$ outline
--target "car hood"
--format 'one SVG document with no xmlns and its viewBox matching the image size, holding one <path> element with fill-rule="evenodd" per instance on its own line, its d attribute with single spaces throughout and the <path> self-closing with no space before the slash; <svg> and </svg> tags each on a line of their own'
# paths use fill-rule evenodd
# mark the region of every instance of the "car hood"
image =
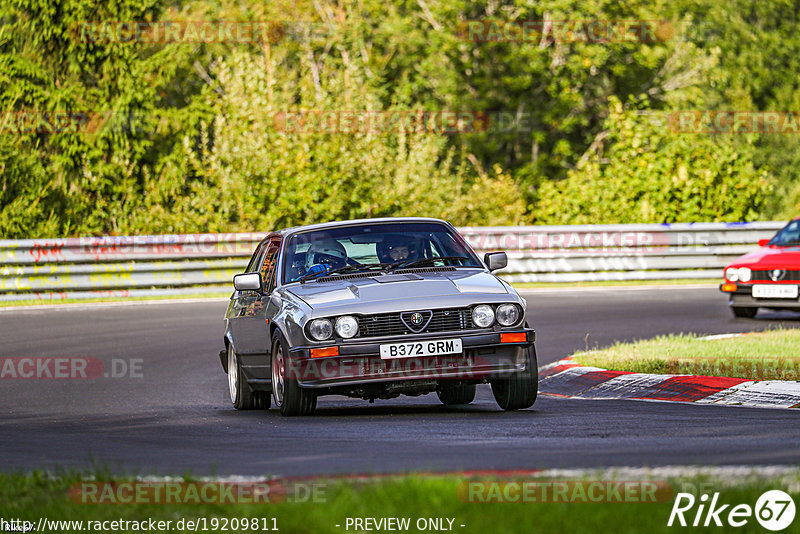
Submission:
<svg viewBox="0 0 800 534">
<path fill-rule="evenodd" d="M 732 265 L 739 266 L 745 266 L 757 270 L 765 270 L 777 268 L 790 269 L 800 269 L 800 247 L 763 247 L 737 259 Z"/>
<path fill-rule="evenodd" d="M 324 307 L 348 304 L 383 302 L 396 299 L 441 298 L 466 294 L 490 294 L 507 295 L 508 291 L 505 285 L 493 275 L 486 272 L 461 272 L 377 275 L 373 277 L 321 282 L 312 282 L 287 288 L 288 292 L 301 299 L 313 308 L 318 309 Z"/>
</svg>

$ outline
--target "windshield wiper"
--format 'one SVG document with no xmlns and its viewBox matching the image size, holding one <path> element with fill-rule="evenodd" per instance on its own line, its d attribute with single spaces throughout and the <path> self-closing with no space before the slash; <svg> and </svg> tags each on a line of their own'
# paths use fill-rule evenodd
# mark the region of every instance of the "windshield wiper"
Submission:
<svg viewBox="0 0 800 534">
<path fill-rule="evenodd" d="M 461 256 L 439 256 L 437 257 L 432 257 L 409 261 L 404 261 L 393 264 L 390 270 L 404 269 L 422 266 L 428 263 L 439 261 L 469 260 L 469 257 Z"/>
<path fill-rule="evenodd" d="M 343 274 L 357 272 L 366 269 L 376 269 L 383 273 L 387 273 L 399 269 L 411 268 L 424 265 L 436 261 L 446 261 L 469 260 L 469 257 L 461 256 L 439 256 L 414 260 L 407 260 L 391 263 L 369 263 L 353 265 L 349 265 L 325 271 L 309 273 L 300 277 L 298 281 L 302 283 L 315 278 L 326 277 L 335 274 Z"/>
<path fill-rule="evenodd" d="M 379 269 L 382 271 L 386 268 L 395 264 L 383 263 L 364 263 L 366 264 L 349 265 L 332 269 L 325 271 L 315 272 L 304 275 L 297 280 L 303 283 L 308 280 L 315 278 L 332 275 L 333 274 L 341 274 L 357 272 L 363 269 Z"/>
</svg>

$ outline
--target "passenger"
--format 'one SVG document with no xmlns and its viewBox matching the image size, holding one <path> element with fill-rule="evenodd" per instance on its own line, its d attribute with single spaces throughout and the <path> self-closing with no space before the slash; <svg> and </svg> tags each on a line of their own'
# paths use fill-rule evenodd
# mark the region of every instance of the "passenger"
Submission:
<svg viewBox="0 0 800 534">
<path fill-rule="evenodd" d="M 403 236 L 396 235 L 392 236 L 387 236 L 385 240 L 377 244 L 378 252 L 378 256 L 381 263 L 394 263 L 413 260 L 416 254 L 415 245 L 413 238 L 408 238 Z"/>
</svg>

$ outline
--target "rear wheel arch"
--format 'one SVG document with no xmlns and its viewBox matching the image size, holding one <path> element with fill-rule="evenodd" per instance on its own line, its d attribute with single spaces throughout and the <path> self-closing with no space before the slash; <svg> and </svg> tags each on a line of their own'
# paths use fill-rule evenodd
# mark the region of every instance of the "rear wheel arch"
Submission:
<svg viewBox="0 0 800 534">
<path fill-rule="evenodd" d="M 228 382 L 230 399 L 235 409 L 240 410 L 265 409 L 269 409 L 271 400 L 268 392 L 260 391 L 253 391 L 247 381 L 243 373 L 234 348 L 232 344 L 226 344 L 228 374 Z"/>
<path fill-rule="evenodd" d="M 226 334 L 223 338 L 225 353 L 225 357 L 221 359 L 223 367 L 224 370 L 227 375 L 228 371 L 228 358 L 227 356 L 230 345 L 230 342 Z"/>
<path fill-rule="evenodd" d="M 228 346 L 232 346 L 236 351 L 236 344 L 233 339 L 233 337 L 229 329 L 227 329 L 224 335 L 224 341 L 226 350 L 227 350 Z"/>
</svg>

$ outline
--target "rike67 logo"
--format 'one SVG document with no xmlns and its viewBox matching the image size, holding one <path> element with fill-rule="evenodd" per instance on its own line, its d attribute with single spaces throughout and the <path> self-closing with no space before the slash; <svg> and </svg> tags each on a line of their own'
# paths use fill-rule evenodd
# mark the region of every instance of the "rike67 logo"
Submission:
<svg viewBox="0 0 800 534">
<path fill-rule="evenodd" d="M 790 495 L 780 490 L 770 490 L 760 496 L 753 507 L 747 504 L 723 504 L 720 500 L 720 492 L 715 492 L 711 497 L 704 493 L 697 499 L 692 493 L 678 493 L 671 511 L 667 526 L 691 526 L 696 527 L 721 526 L 741 527 L 745 525 L 754 517 L 763 528 L 773 531 L 780 531 L 786 529 L 794 520 L 796 511 L 794 501 Z"/>
</svg>

